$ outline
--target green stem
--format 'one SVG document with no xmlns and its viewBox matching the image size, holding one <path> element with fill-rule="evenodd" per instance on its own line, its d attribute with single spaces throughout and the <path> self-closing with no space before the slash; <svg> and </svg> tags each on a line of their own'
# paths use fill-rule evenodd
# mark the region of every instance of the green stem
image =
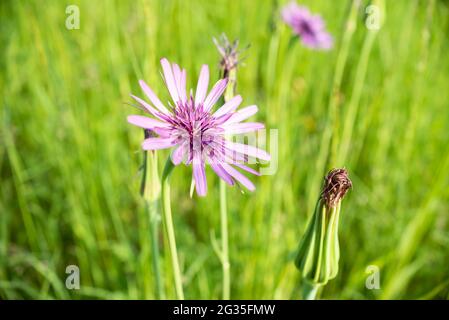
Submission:
<svg viewBox="0 0 449 320">
<path fill-rule="evenodd" d="M 230 290 L 231 284 L 230 273 L 230 269 L 228 237 L 228 229 L 227 208 L 226 185 L 224 181 L 220 179 L 220 209 L 221 231 L 221 258 L 223 278 L 223 300 L 230 300 Z M 227 102 L 232 99 L 235 95 L 237 75 L 237 68 L 233 68 L 228 72 L 228 76 L 229 82 L 227 88 L 224 95 L 224 101 Z"/>
<path fill-rule="evenodd" d="M 162 176 L 162 188 L 161 190 L 162 194 L 163 212 L 166 231 L 168 238 L 168 240 L 174 276 L 176 294 L 178 299 L 183 300 L 184 296 L 182 284 L 182 277 L 180 269 L 178 257 L 174 230 L 171 210 L 170 199 L 170 185 L 169 180 L 174 167 L 170 158 L 168 157 Z"/>
<path fill-rule="evenodd" d="M 159 216 L 157 212 L 157 202 L 146 201 L 146 208 L 150 218 L 151 228 L 152 259 L 153 267 L 155 279 L 156 295 L 156 299 L 164 299 L 165 297 L 163 290 L 162 280 L 160 268 L 159 242 L 158 236 L 159 234 L 159 222 L 160 224 Z"/>
<path fill-rule="evenodd" d="M 228 226 L 227 215 L 226 192 L 226 185 L 224 181 L 220 180 L 220 209 L 221 229 L 221 233 L 222 249 L 221 253 L 222 257 L 221 262 L 222 262 L 223 282 L 223 300 L 230 300 L 230 264 L 229 260 L 228 237 Z"/>
<path fill-rule="evenodd" d="M 158 201 L 160 197 L 160 189 L 157 158 L 157 152 L 151 151 L 146 155 L 147 159 L 147 165 L 150 174 L 146 174 L 146 185 L 147 189 L 145 193 L 146 197 L 146 204 L 149 215 L 151 227 L 151 233 L 153 268 L 155 276 L 156 296 L 157 299 L 165 299 L 165 294 L 163 290 L 163 284 L 160 267 L 159 240 L 160 214 L 158 211 Z"/>
<path fill-rule="evenodd" d="M 318 288 L 319 290 L 320 285 L 314 284 L 312 284 L 307 281 L 303 281 L 302 286 L 302 296 L 304 300 L 315 300 L 317 296 Z"/>
<path fill-rule="evenodd" d="M 157 152 L 153 151 L 144 151 L 143 174 L 142 182 L 140 190 L 145 202 L 145 209 L 149 219 L 150 225 L 151 248 L 152 264 L 155 281 L 155 294 L 157 299 L 165 299 L 165 294 L 163 288 L 163 284 L 162 275 L 160 267 L 159 238 L 159 232 L 161 216 L 159 212 L 158 203 L 160 199 L 160 184 L 158 168 L 158 161 Z M 144 131 L 145 138 L 149 137 L 148 131 Z"/>
</svg>

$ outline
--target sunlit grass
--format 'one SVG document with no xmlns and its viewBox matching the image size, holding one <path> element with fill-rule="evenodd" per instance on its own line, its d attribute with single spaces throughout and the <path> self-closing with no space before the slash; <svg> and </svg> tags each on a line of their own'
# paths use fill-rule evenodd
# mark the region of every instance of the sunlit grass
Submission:
<svg viewBox="0 0 449 320">
<path fill-rule="evenodd" d="M 2 96 L 0 114 L 0 298 L 155 298 L 152 267 L 151 226 L 139 193 L 142 133 L 126 123 L 126 116 L 134 112 L 128 93 L 141 93 L 137 79 L 145 79 L 166 101 L 168 97 L 159 76 L 159 58 L 166 57 L 188 68 L 188 87 L 193 87 L 202 63 L 209 63 L 214 82 L 218 77 L 218 54 L 211 38 L 225 32 L 231 39 L 238 37 L 243 45 L 252 44 L 239 71 L 237 89 L 244 98 L 243 105 L 258 104 L 258 120 L 279 131 L 279 166 L 275 175 L 255 178 L 256 192 L 241 194 L 237 188 L 228 188 L 229 233 L 232 287 L 231 298 L 299 299 L 298 274 L 293 264 L 294 254 L 316 200 L 322 178 L 331 163 L 348 168 L 354 187 L 344 202 L 340 225 L 340 274 L 325 287 L 322 298 L 448 298 L 449 192 L 449 58 L 449 9 L 445 1 L 387 1 L 386 22 L 375 35 L 364 26 L 365 0 L 351 19 L 349 1 L 302 1 L 325 18 L 337 46 L 330 52 L 315 52 L 290 43 L 291 32 L 279 21 L 276 1 L 100 1 L 73 1 L 81 10 L 81 30 L 65 29 L 65 2 L 3 1 L 0 5 L 0 59 Z M 172 176 L 172 207 L 186 298 L 221 298 L 221 265 L 211 246 L 211 234 L 219 235 L 219 180 L 208 171 L 209 191 L 207 198 L 189 197 L 191 168 L 178 167 Z M 65 288 L 65 268 L 72 263 L 80 266 L 81 290 L 72 292 Z M 366 266 L 380 266 L 381 290 L 365 289 Z M 167 297 L 175 296 L 168 253 L 162 267 Z M 348 18 L 357 26 L 348 35 Z M 161 151 L 160 169 L 167 154 Z M 169 252 L 166 243 L 161 252 Z"/>
</svg>

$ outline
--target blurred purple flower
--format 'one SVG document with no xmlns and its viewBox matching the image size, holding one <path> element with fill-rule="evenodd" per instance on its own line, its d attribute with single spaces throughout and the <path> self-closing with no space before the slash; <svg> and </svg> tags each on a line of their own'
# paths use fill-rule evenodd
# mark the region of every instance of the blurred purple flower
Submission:
<svg viewBox="0 0 449 320">
<path fill-rule="evenodd" d="M 291 2 L 282 8 L 281 14 L 283 21 L 293 29 L 293 32 L 299 36 L 305 46 L 314 49 L 328 50 L 332 48 L 333 44 L 332 36 L 325 30 L 325 24 L 321 16 L 312 14 L 307 7 L 300 6 L 294 2 Z"/>
<path fill-rule="evenodd" d="M 207 65 L 203 65 L 199 77 L 195 95 L 190 90 L 190 97 L 186 93 L 186 70 L 181 68 L 176 64 L 172 64 L 164 57 L 161 62 L 166 86 L 173 100 L 173 106 L 166 107 L 151 89 L 143 80 L 139 81 L 141 88 L 152 104 L 151 105 L 138 97 L 131 95 L 147 112 L 157 119 L 136 115 L 128 116 L 128 122 L 145 129 L 151 130 L 158 136 L 146 138 L 141 145 L 144 150 L 154 150 L 175 147 L 171 155 L 172 162 L 177 166 L 182 162 L 193 165 L 193 177 L 198 195 L 203 196 L 207 193 L 207 184 L 205 170 L 205 165 L 209 164 L 218 176 L 231 186 L 238 182 L 253 192 L 255 188 L 249 179 L 239 171 L 235 167 L 256 175 L 260 174 L 251 168 L 244 165 L 250 157 L 265 160 L 270 160 L 270 155 L 264 151 L 255 147 L 230 141 L 225 139 L 225 134 L 239 134 L 251 132 L 264 128 L 264 124 L 251 122 L 240 123 L 259 111 L 256 105 L 252 105 L 236 111 L 242 100 L 240 94 L 234 97 L 213 113 L 212 108 L 222 95 L 226 88 L 228 80 L 224 79 L 218 81 L 208 94 L 209 74 L 209 69 Z"/>
</svg>

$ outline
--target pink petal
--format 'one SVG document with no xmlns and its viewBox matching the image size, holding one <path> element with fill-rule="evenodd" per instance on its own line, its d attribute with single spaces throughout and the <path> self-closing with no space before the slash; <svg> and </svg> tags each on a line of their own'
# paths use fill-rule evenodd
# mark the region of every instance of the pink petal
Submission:
<svg viewBox="0 0 449 320">
<path fill-rule="evenodd" d="M 200 196 L 205 196 L 207 192 L 207 184 L 205 170 L 205 163 L 199 159 L 195 159 L 193 162 L 193 176 L 195 181 L 197 193 Z"/>
<path fill-rule="evenodd" d="M 294 25 L 295 19 L 295 18 L 297 15 L 298 10 L 300 10 L 300 7 L 293 1 L 288 4 L 284 6 L 281 12 L 281 16 L 285 23 L 286 23 L 291 26 Z"/>
<path fill-rule="evenodd" d="M 162 66 L 166 85 L 169 92 L 176 105 L 179 101 L 179 97 L 175 80 L 171 66 L 169 62 L 166 58 L 164 58 L 160 61 Z"/>
<path fill-rule="evenodd" d="M 145 150 L 152 150 L 165 149 L 175 145 L 174 141 L 170 138 L 148 138 L 144 140 L 142 144 L 142 148 Z"/>
<path fill-rule="evenodd" d="M 270 156 L 266 151 L 257 148 L 252 146 L 239 143 L 229 142 L 231 141 L 226 141 L 226 146 L 229 150 L 233 151 L 263 160 L 269 161 L 271 157 Z"/>
<path fill-rule="evenodd" d="M 247 156 L 240 154 L 234 151 L 230 151 L 228 148 L 226 151 L 226 153 L 224 156 L 225 162 L 229 164 L 235 164 L 241 162 L 246 162 L 248 161 Z"/>
<path fill-rule="evenodd" d="M 227 147 L 226 143 L 230 142 L 223 139 L 220 142 L 218 138 L 217 140 L 214 141 L 210 143 L 210 147 L 213 148 L 215 154 L 214 157 L 217 158 L 221 162 L 231 163 L 232 164 L 239 161 L 243 163 L 246 159 L 245 160 L 245 155 L 232 150 Z"/>
<path fill-rule="evenodd" d="M 186 90 L 186 71 L 184 68 L 181 73 L 181 78 L 179 86 L 180 96 L 180 97 L 183 102 L 187 101 Z"/>
<path fill-rule="evenodd" d="M 140 98 L 131 94 L 130 96 L 135 100 L 149 112 L 153 115 L 159 118 L 160 118 L 159 112 L 154 108 L 146 102 Z"/>
<path fill-rule="evenodd" d="M 225 130 L 225 134 L 240 134 L 255 131 L 260 130 L 264 128 L 264 124 L 260 123 L 253 123 L 250 122 L 246 123 L 238 123 L 234 124 L 226 125 L 223 126 Z"/>
<path fill-rule="evenodd" d="M 233 184 L 234 186 L 234 181 L 232 177 L 227 173 L 217 159 L 213 159 L 215 160 L 211 160 L 210 163 L 211 167 L 216 174 L 228 184 L 232 186 Z"/>
<path fill-rule="evenodd" d="M 185 145 L 183 144 L 181 144 L 174 150 L 171 156 L 171 157 L 173 164 L 178 165 L 182 162 L 184 154 L 185 149 Z"/>
<path fill-rule="evenodd" d="M 215 122 L 217 126 L 221 125 L 227 122 L 235 113 L 230 112 L 217 118 L 215 118 Z"/>
<path fill-rule="evenodd" d="M 174 77 L 175 83 L 177 88 L 179 88 L 179 86 L 181 75 L 181 70 L 178 64 L 174 63 L 171 64 L 172 68 L 172 72 Z"/>
<path fill-rule="evenodd" d="M 180 100 L 184 102 L 186 94 L 185 93 L 185 86 L 183 90 L 182 85 L 183 79 L 182 81 L 183 74 L 186 71 L 182 72 L 178 64 L 173 63 L 172 65 L 173 67 L 173 73 L 177 90 Z M 185 83 L 185 74 L 184 76 L 184 85 Z"/>
<path fill-rule="evenodd" d="M 225 123 L 236 123 L 245 120 L 253 115 L 258 112 L 258 108 L 256 105 L 252 105 L 247 107 L 246 107 L 233 114 L 233 116 Z"/>
<path fill-rule="evenodd" d="M 231 166 L 225 163 L 223 163 L 222 166 L 225 171 L 239 182 L 249 190 L 252 191 L 256 190 L 254 185 L 248 178 Z"/>
<path fill-rule="evenodd" d="M 242 101 L 242 99 L 240 95 L 237 95 L 227 102 L 214 113 L 214 117 L 219 117 L 230 112 L 232 112 L 236 109 L 237 109 L 240 104 Z"/>
<path fill-rule="evenodd" d="M 228 81 L 228 79 L 220 79 L 214 86 L 211 90 L 203 104 L 204 108 L 205 111 L 209 111 L 217 101 L 222 95 L 226 88 Z"/>
<path fill-rule="evenodd" d="M 208 65 L 203 65 L 201 69 L 200 74 L 197 85 L 195 98 L 195 102 L 196 106 L 197 106 L 203 103 L 207 93 L 209 81 L 209 70 Z"/>
<path fill-rule="evenodd" d="M 161 128 L 169 126 L 167 123 L 164 123 L 148 117 L 137 115 L 131 115 L 127 117 L 128 122 L 139 127 L 147 129 L 153 129 L 156 127 L 161 127 Z"/>
<path fill-rule="evenodd" d="M 148 97 L 155 107 L 165 114 L 168 114 L 169 112 L 167 108 L 165 107 L 157 96 L 151 89 L 143 80 L 139 80 L 139 83 L 146 96 Z"/>
<path fill-rule="evenodd" d="M 171 128 L 154 127 L 152 130 L 153 131 L 162 138 L 167 138 L 171 136 L 173 132 L 173 129 Z"/>
<path fill-rule="evenodd" d="M 243 170 L 244 170 L 257 176 L 260 176 L 260 173 L 257 171 L 247 166 L 240 163 L 234 163 L 234 165 L 242 169 Z"/>
<path fill-rule="evenodd" d="M 213 147 L 217 154 L 216 156 L 221 162 L 225 162 L 229 164 L 234 164 L 239 162 L 243 162 L 247 161 L 247 156 L 244 155 L 236 152 L 227 148 L 226 147 L 217 145 L 217 146 Z"/>
</svg>

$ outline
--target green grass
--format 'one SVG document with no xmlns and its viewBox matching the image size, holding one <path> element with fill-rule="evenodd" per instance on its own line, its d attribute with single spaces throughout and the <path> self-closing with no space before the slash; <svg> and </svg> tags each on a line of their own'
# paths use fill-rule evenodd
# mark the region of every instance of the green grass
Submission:
<svg viewBox="0 0 449 320">
<path fill-rule="evenodd" d="M 229 231 L 232 299 L 299 299 L 299 275 L 293 264 L 295 250 L 312 211 L 324 173 L 332 166 L 346 166 L 355 186 L 343 202 L 340 229 L 341 258 L 339 275 L 324 288 L 323 299 L 449 298 L 449 74 L 449 9 L 446 1 L 387 1 L 385 22 L 378 32 L 369 31 L 364 23 L 366 1 L 350 16 L 351 1 L 301 1 L 324 16 L 337 45 L 331 52 L 313 52 L 299 45 L 289 46 L 291 32 L 279 19 L 278 1 L 111 1 L 72 1 L 81 9 L 81 30 L 66 30 L 65 2 L 4 1 L 0 4 L 1 38 L 0 65 L 2 94 L 0 107 L 0 299 L 21 298 L 155 298 L 155 281 L 152 269 L 151 223 L 139 193 L 142 131 L 126 123 L 126 115 L 137 112 L 129 105 L 131 92 L 142 96 L 137 79 L 145 79 L 165 101 L 168 97 L 160 77 L 159 58 L 166 57 L 187 67 L 189 88 L 194 86 L 202 63 L 210 64 L 213 76 L 218 76 L 218 54 L 211 40 L 222 33 L 250 45 L 244 65 L 239 69 L 237 89 L 244 99 L 243 105 L 258 104 L 260 111 L 256 118 L 279 132 L 278 169 L 275 175 L 253 179 L 258 189 L 252 195 L 228 187 Z M 208 198 L 189 197 L 191 168 L 183 166 L 175 169 L 172 179 L 172 202 L 175 227 L 186 298 L 221 298 L 221 266 L 211 244 L 211 233 L 220 241 L 219 182 L 208 168 Z M 175 296 L 167 243 L 161 237 L 164 286 L 167 298 Z M 72 263 L 80 266 L 81 290 L 72 291 L 65 289 L 65 268 Z M 380 266 L 381 291 L 365 289 L 366 268 L 370 265 Z M 159 152 L 160 171 L 168 152 Z"/>
</svg>

